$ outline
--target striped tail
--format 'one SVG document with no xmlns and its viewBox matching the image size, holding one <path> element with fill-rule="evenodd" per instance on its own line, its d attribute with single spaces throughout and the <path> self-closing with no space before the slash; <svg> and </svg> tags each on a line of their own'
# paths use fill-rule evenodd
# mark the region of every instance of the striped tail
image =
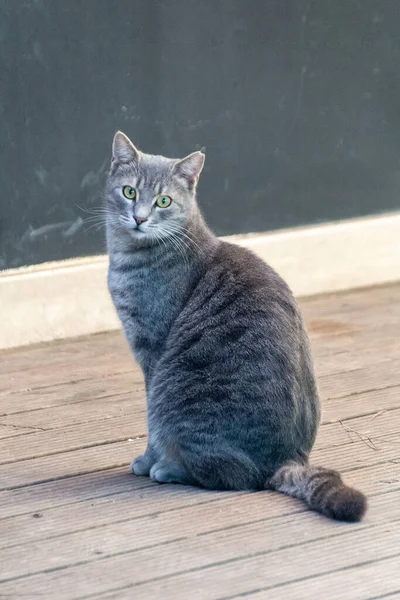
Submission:
<svg viewBox="0 0 400 600">
<path fill-rule="evenodd" d="M 305 501 L 310 508 L 324 515 L 334 519 L 352 522 L 360 521 L 366 512 L 367 506 L 366 497 L 360 492 L 344 484 L 339 473 L 335 471 L 289 461 L 279 468 L 268 482 L 266 487 Z"/>
</svg>

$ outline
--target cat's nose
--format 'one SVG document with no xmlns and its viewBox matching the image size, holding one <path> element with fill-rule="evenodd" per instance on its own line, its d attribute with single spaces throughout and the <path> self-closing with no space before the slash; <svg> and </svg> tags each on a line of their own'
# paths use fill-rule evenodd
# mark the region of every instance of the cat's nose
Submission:
<svg viewBox="0 0 400 600">
<path fill-rule="evenodd" d="M 135 216 L 133 217 L 136 222 L 138 226 L 142 223 L 148 220 L 147 218 L 140 218 Z"/>
</svg>

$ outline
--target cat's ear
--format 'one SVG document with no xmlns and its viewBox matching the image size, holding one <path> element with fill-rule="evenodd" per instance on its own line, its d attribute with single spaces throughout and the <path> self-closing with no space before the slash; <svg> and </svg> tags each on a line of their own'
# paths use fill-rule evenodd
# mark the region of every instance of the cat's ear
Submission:
<svg viewBox="0 0 400 600">
<path fill-rule="evenodd" d="M 173 173 L 185 181 L 191 190 L 196 185 L 204 164 L 205 156 L 201 151 L 197 151 L 180 160 L 175 164 Z"/>
<path fill-rule="evenodd" d="M 112 158 L 113 162 L 118 164 L 123 163 L 127 163 L 138 162 L 140 158 L 140 153 L 126 135 L 119 130 L 115 135 L 113 140 L 112 151 Z"/>
</svg>

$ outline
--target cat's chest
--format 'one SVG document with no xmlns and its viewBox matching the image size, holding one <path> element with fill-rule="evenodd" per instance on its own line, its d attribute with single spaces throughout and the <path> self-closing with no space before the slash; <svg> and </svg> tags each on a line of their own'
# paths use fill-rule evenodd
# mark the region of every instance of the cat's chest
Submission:
<svg viewBox="0 0 400 600">
<path fill-rule="evenodd" d="M 167 334 L 172 320 L 175 316 L 179 303 L 176 286 L 170 273 L 152 272 L 122 273 L 109 271 L 109 288 L 116 308 L 130 342 L 134 342 L 145 337 L 149 344 L 160 344 Z"/>
</svg>

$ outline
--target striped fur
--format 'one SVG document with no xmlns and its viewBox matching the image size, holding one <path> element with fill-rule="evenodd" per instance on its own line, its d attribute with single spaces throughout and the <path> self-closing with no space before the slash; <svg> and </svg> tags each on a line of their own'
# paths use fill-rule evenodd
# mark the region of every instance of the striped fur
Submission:
<svg viewBox="0 0 400 600">
<path fill-rule="evenodd" d="M 269 481 L 267 487 L 288 495 L 305 501 L 310 508 L 326 516 L 334 519 L 352 522 L 360 521 L 366 512 L 367 500 L 362 493 L 344 484 L 339 473 L 335 471 L 309 465 L 303 465 L 293 462 L 288 462 L 278 469 L 274 475 Z"/>
</svg>

